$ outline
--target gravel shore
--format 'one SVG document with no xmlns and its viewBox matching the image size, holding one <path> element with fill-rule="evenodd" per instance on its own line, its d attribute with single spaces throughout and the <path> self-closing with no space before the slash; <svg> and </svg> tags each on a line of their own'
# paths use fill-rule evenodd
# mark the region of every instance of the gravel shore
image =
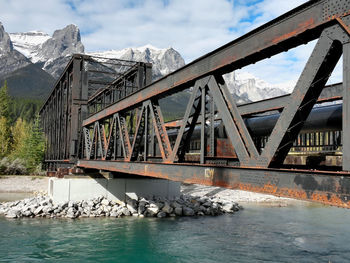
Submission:
<svg viewBox="0 0 350 263">
<path fill-rule="evenodd" d="M 24 193 L 43 192 L 47 192 L 49 178 L 47 177 L 24 176 L 0 176 L 0 193 Z"/>
<path fill-rule="evenodd" d="M 271 195 L 251 192 L 239 190 L 235 190 L 218 187 L 198 185 L 199 184 L 181 184 L 181 193 L 194 196 L 198 196 L 215 197 L 225 201 L 238 202 L 239 204 L 250 203 L 262 204 L 274 206 L 286 206 L 291 204 L 300 203 L 309 203 L 307 202 L 289 198 L 279 197 Z"/>
</svg>

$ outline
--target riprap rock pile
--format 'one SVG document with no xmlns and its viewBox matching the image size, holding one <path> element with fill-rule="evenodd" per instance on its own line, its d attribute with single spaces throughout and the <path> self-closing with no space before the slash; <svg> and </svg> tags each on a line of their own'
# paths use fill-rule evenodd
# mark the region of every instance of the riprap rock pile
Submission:
<svg viewBox="0 0 350 263">
<path fill-rule="evenodd" d="M 0 215 L 2 214 L 9 218 L 34 217 L 59 218 L 60 217 L 67 218 L 90 217 L 121 217 L 126 216 L 149 217 L 156 217 L 160 218 L 182 216 L 200 216 L 209 215 L 213 216 L 220 215 L 224 213 L 233 213 L 237 211 L 241 208 L 237 203 L 233 202 L 223 201 L 217 198 L 201 197 L 197 197 L 182 195 L 174 200 L 168 200 L 164 198 L 156 197 L 150 199 L 140 198 L 134 193 L 128 193 L 126 196 L 126 202 L 116 201 L 112 201 L 102 197 L 75 202 L 71 201 L 60 204 L 54 204 L 51 199 L 45 196 L 40 196 L 13 202 L 0 203 Z"/>
</svg>

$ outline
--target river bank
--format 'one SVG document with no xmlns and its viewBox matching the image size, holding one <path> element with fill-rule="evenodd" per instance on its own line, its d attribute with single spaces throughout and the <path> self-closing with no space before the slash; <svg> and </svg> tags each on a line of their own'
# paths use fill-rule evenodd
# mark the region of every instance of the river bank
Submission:
<svg viewBox="0 0 350 263">
<path fill-rule="evenodd" d="M 288 198 L 278 197 L 271 195 L 257 193 L 238 190 L 227 189 L 219 187 L 206 186 L 195 184 L 192 185 L 188 184 L 181 184 L 181 193 L 184 194 L 194 196 L 219 198 L 225 201 L 241 203 L 255 203 L 272 206 L 285 206 L 301 202 L 304 203 L 309 203 L 307 202 Z M 0 176 L 0 202 L 17 200 L 15 196 L 21 197 L 19 199 L 40 193 L 41 194 L 47 194 L 49 178 L 48 177 L 26 176 Z"/>
</svg>

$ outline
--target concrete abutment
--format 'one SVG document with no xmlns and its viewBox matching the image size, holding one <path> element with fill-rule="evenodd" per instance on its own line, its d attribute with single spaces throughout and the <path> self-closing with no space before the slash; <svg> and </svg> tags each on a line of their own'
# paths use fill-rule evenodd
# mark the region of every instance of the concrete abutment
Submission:
<svg viewBox="0 0 350 263">
<path fill-rule="evenodd" d="M 180 182 L 176 182 L 164 179 L 142 178 L 103 178 L 81 177 L 76 178 L 50 178 L 49 182 L 48 191 L 49 196 L 51 197 L 54 203 L 61 203 L 71 201 L 76 201 L 87 200 L 102 196 L 110 200 L 121 201 L 125 202 L 125 193 L 135 193 L 140 197 L 150 198 L 157 196 L 169 199 L 174 199 L 180 195 Z"/>
</svg>

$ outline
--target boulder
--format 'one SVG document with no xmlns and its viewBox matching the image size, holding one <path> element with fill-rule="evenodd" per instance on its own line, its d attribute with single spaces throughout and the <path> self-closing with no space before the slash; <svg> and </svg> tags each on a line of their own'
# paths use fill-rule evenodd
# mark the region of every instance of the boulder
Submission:
<svg viewBox="0 0 350 263">
<path fill-rule="evenodd" d="M 76 215 L 71 209 L 68 213 L 67 211 L 66 217 L 72 219 L 76 218 Z"/>
<path fill-rule="evenodd" d="M 166 212 L 160 211 L 157 215 L 158 218 L 163 218 L 167 216 Z"/>
<path fill-rule="evenodd" d="M 113 211 L 110 213 L 110 217 L 118 217 L 119 215 L 120 214 L 116 211 Z"/>
<path fill-rule="evenodd" d="M 171 203 L 171 206 L 174 208 L 182 208 L 182 205 L 180 204 L 176 201 L 175 201 Z"/>
<path fill-rule="evenodd" d="M 126 204 L 134 208 L 135 209 L 137 209 L 138 203 L 138 195 L 137 197 L 136 193 L 128 192 L 129 193 L 125 193 L 125 198 Z"/>
<path fill-rule="evenodd" d="M 188 216 L 193 216 L 195 213 L 193 209 L 188 207 L 183 207 L 183 215 Z"/>
<path fill-rule="evenodd" d="M 11 209 L 6 213 L 5 217 L 8 218 L 18 218 L 22 215 L 21 214 L 20 210 L 12 209 Z"/>
<path fill-rule="evenodd" d="M 24 212 L 23 211 L 22 215 L 28 217 L 30 217 L 33 213 L 29 210 L 28 210 Z"/>
<path fill-rule="evenodd" d="M 106 199 L 103 199 L 101 202 L 102 205 L 107 206 L 110 204 L 110 201 Z"/>
<path fill-rule="evenodd" d="M 183 212 L 183 208 L 181 207 L 176 207 L 174 210 L 175 215 L 180 216 L 182 216 Z"/>
<path fill-rule="evenodd" d="M 36 216 L 42 212 L 43 206 L 40 206 L 34 210 L 33 214 Z"/>
<path fill-rule="evenodd" d="M 145 206 L 140 204 L 138 207 L 138 211 L 137 211 L 139 215 L 143 214 L 145 212 L 146 208 Z"/>
<path fill-rule="evenodd" d="M 171 214 L 173 211 L 173 209 L 168 202 L 165 202 L 164 205 L 161 210 L 166 213 L 169 214 Z"/>
<path fill-rule="evenodd" d="M 207 207 L 211 207 L 212 205 L 212 203 L 209 199 L 208 201 L 202 204 L 202 206 Z"/>
<path fill-rule="evenodd" d="M 139 205 L 140 206 L 145 206 L 149 204 L 149 201 L 144 198 L 142 198 L 141 200 L 140 198 Z"/>
<path fill-rule="evenodd" d="M 153 216 L 157 215 L 158 211 L 159 213 L 159 208 L 157 207 L 148 207 L 146 210 L 145 215 L 149 217 L 153 217 Z"/>
<path fill-rule="evenodd" d="M 234 204 L 232 203 L 226 203 L 222 206 L 222 210 L 227 213 L 233 213 L 234 211 Z"/>
<path fill-rule="evenodd" d="M 132 205 L 127 204 L 127 209 L 132 213 L 130 214 L 135 214 L 136 213 L 137 215 L 138 211 L 139 210 L 135 209 Z"/>
<path fill-rule="evenodd" d="M 123 207 L 121 210 L 123 215 L 128 216 L 132 215 L 131 214 L 127 207 Z"/>
</svg>

